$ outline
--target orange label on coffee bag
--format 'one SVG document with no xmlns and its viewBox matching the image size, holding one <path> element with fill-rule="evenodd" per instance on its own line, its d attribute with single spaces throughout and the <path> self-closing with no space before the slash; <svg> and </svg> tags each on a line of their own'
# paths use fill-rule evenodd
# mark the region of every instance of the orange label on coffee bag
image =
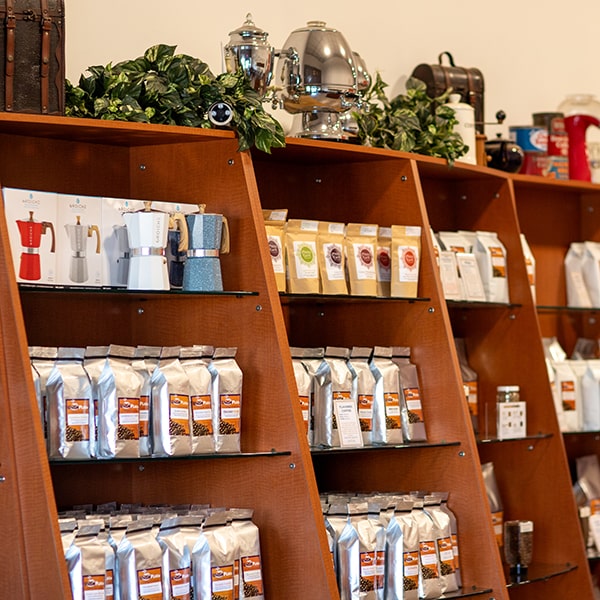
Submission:
<svg viewBox="0 0 600 600">
<path fill-rule="evenodd" d="M 419 544 L 419 554 L 422 572 L 425 579 L 430 579 L 439 577 L 439 573 L 437 561 L 437 556 L 435 543 L 432 541 L 421 541 Z"/>
<path fill-rule="evenodd" d="M 303 419 L 305 429 L 305 433 L 308 433 L 309 427 L 309 396 L 299 396 L 299 400 Z"/>
<path fill-rule="evenodd" d="M 418 387 L 411 388 L 403 388 L 403 392 L 404 398 L 409 415 L 412 415 L 411 423 L 423 422 L 423 414 L 420 396 L 420 391 Z"/>
<path fill-rule="evenodd" d="M 236 434 L 240 432 L 241 406 L 241 398 L 240 394 L 222 394 L 220 397 L 220 418 L 221 424 L 226 424 L 227 429 L 226 433 L 231 434 Z"/>
<path fill-rule="evenodd" d="M 383 590 L 385 587 L 385 566 L 386 554 L 385 550 L 383 551 L 378 551 L 376 554 L 376 567 L 375 590 Z"/>
<path fill-rule="evenodd" d="M 83 596 L 84 600 L 105 600 L 105 575 L 83 575 Z"/>
<path fill-rule="evenodd" d="M 419 572 L 419 553 L 416 551 L 403 552 L 404 587 L 404 590 L 418 590 Z"/>
<path fill-rule="evenodd" d="M 454 556 L 452 538 L 450 537 L 446 537 L 437 539 L 437 545 L 441 571 L 445 575 L 453 573 L 455 571 Z"/>
<path fill-rule="evenodd" d="M 105 596 L 104 600 L 114 600 L 114 573 L 113 569 L 106 569 L 105 588 Z"/>
<path fill-rule="evenodd" d="M 401 429 L 401 418 L 399 394 L 394 392 L 385 392 L 384 397 L 386 420 L 386 429 Z"/>
<path fill-rule="evenodd" d="M 140 436 L 143 437 L 149 437 L 149 395 L 140 395 L 139 410 Z"/>
<path fill-rule="evenodd" d="M 142 569 L 137 572 L 138 580 L 138 588 L 139 596 L 144 598 L 146 600 L 163 600 L 162 579 L 162 569 L 158 567 L 151 569 Z"/>
<path fill-rule="evenodd" d="M 371 551 L 369 552 L 360 552 L 360 587 L 364 590 L 366 589 L 371 590 L 375 589 L 376 565 L 376 551 Z"/>
<path fill-rule="evenodd" d="M 244 590 L 247 590 L 244 597 L 249 597 L 261 595 L 263 594 L 263 587 L 261 561 L 261 557 L 258 555 L 253 555 L 241 558 L 242 578 Z"/>
<path fill-rule="evenodd" d="M 211 567 L 211 589 L 213 597 L 217 595 L 224 600 L 233 600 L 233 565 L 229 565 L 225 566 Z"/>
<path fill-rule="evenodd" d="M 358 394 L 358 413 L 361 430 L 367 432 L 372 431 L 373 417 L 373 407 L 374 399 L 372 394 Z"/>
<path fill-rule="evenodd" d="M 499 546 L 502 547 L 503 545 L 503 511 L 499 511 L 495 512 L 492 512 L 491 515 L 495 536 Z"/>
<path fill-rule="evenodd" d="M 177 435 L 190 436 L 190 400 L 189 396 L 180 394 L 170 394 L 169 398 L 170 402 L 170 418 L 175 424 L 179 426 Z"/>
<path fill-rule="evenodd" d="M 190 600 L 191 595 L 190 592 L 190 567 L 185 568 L 175 569 L 169 572 L 171 589 L 170 596 L 171 600 Z"/>
<path fill-rule="evenodd" d="M 489 246 L 489 251 L 490 253 L 493 271 L 493 276 L 502 278 L 506 277 L 506 262 L 504 254 L 502 248 L 494 246 Z"/>
<path fill-rule="evenodd" d="M 191 395 L 192 412 L 194 424 L 194 435 L 212 435 L 213 431 L 212 418 L 212 400 L 210 395 Z"/>
<path fill-rule="evenodd" d="M 478 413 L 478 381 L 470 381 L 465 383 L 468 388 L 468 399 L 467 397 L 469 411 L 470 415 L 477 417 Z"/>
<path fill-rule="evenodd" d="M 561 398 L 563 411 L 574 411 L 576 407 L 576 401 L 575 382 L 571 380 L 569 381 L 561 381 Z"/>
<path fill-rule="evenodd" d="M 90 404 L 88 399 L 68 399 L 66 405 L 67 441 L 89 441 L 90 437 L 89 418 L 89 406 Z"/>
<path fill-rule="evenodd" d="M 128 398 L 118 397 L 118 439 L 138 440 L 140 436 L 139 403 L 139 398 Z"/>
</svg>

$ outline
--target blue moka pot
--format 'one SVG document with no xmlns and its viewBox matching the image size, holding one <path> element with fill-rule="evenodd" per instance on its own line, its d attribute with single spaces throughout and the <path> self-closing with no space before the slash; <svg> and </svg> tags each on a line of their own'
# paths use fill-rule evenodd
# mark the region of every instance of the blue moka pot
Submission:
<svg viewBox="0 0 600 600">
<path fill-rule="evenodd" d="M 220 253 L 223 231 L 223 215 L 208 213 L 186 215 L 188 234 L 188 248 L 183 277 L 183 291 L 223 291 L 223 286 L 220 261 Z"/>
</svg>

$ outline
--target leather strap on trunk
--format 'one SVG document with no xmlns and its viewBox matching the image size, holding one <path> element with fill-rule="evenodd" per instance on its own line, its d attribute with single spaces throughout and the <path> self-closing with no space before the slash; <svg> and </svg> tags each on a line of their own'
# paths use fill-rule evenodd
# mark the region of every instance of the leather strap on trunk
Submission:
<svg viewBox="0 0 600 600">
<path fill-rule="evenodd" d="M 13 0 L 6 0 L 6 37 L 5 60 L 5 111 L 13 111 L 14 87 L 15 44 L 16 17 L 14 11 L 14 4 Z"/>
<path fill-rule="evenodd" d="M 49 107 L 49 80 L 50 58 L 50 38 L 52 26 L 52 20 L 49 13 L 47 0 L 41 0 L 41 62 L 40 67 L 41 113 L 48 113 Z"/>
</svg>

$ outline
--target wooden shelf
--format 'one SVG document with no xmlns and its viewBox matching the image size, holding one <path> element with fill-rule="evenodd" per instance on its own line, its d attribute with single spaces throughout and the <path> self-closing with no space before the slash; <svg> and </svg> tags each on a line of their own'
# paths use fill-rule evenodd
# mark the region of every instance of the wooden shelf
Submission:
<svg viewBox="0 0 600 600">
<path fill-rule="evenodd" d="M 4 212 L 0 207 L 0 290 L 0 362 L 4 375 L 0 380 L 0 459 L 4 504 L 0 524 L 7 538 L 15 541 L 0 578 L 3 595 L 18 600 L 37 597 L 67 598 L 69 586 L 56 518 L 58 509 L 75 504 L 111 502 L 206 503 L 252 507 L 262 538 L 266 595 L 273 600 L 339 600 L 318 494 L 334 490 L 362 492 L 428 489 L 450 492 L 449 504 L 458 517 L 463 590 L 449 597 L 538 598 L 543 585 L 544 600 L 591 599 L 591 583 L 574 504 L 562 436 L 558 430 L 540 342 L 540 325 L 529 291 L 519 238 L 522 201 L 524 230 L 531 231 L 534 251 L 553 242 L 556 257 L 573 234 L 570 212 L 556 241 L 546 223 L 536 223 L 548 200 L 553 221 L 562 202 L 600 203 L 599 187 L 540 182 L 479 167 L 397 152 L 296 138 L 271 153 L 240 153 L 232 132 L 0 113 L 0 182 L 2 186 L 91 195 L 197 203 L 201 197 L 209 210 L 227 215 L 231 231 L 231 253 L 221 258 L 225 294 L 197 294 L 102 290 L 54 290 L 18 288 L 13 271 Z M 51 463 L 46 459 L 27 351 L 28 345 L 78 346 L 112 344 L 236 346 L 244 376 L 241 455 L 185 457 L 181 459 Z M 312 451 L 308 447 L 291 363 L 290 346 L 410 346 L 420 376 L 428 443 L 379 448 Z M 279 208 L 284 204 L 290 218 L 421 226 L 423 232 L 419 292 L 417 299 L 292 296 L 277 293 L 260 209 Z M 455 305 L 445 302 L 428 228 L 441 229 L 485 229 L 497 231 L 508 250 L 511 305 Z M 496 384 L 507 381 L 519 383 L 528 403 L 528 430 L 548 433 L 517 443 L 477 443 L 468 414 L 453 337 L 464 336 L 473 366 L 479 373 L 482 408 L 493 399 Z M 535 523 L 535 562 L 570 566 L 545 573 L 540 584 L 507 588 L 479 464 L 489 459 L 495 462 L 507 518 L 531 518 Z M 566 303 L 554 281 L 538 298 L 545 305 Z M 596 225 L 576 223 L 578 234 L 593 235 Z"/>
<path fill-rule="evenodd" d="M 493 444 L 498 443 L 502 444 L 507 443 L 512 443 L 527 442 L 529 443 L 541 440 L 553 438 L 553 433 L 540 433 L 533 435 L 529 435 L 519 438 L 504 439 L 492 438 L 484 438 L 478 437 L 477 442 L 479 444 Z"/>
</svg>

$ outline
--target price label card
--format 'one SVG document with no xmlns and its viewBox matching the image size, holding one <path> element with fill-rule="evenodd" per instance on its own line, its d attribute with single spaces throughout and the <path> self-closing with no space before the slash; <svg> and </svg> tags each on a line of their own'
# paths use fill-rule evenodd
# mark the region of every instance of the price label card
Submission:
<svg viewBox="0 0 600 600">
<path fill-rule="evenodd" d="M 337 422 L 341 447 L 363 447 L 363 442 L 356 402 L 353 400 L 340 399 L 334 401 L 334 412 Z"/>
</svg>

